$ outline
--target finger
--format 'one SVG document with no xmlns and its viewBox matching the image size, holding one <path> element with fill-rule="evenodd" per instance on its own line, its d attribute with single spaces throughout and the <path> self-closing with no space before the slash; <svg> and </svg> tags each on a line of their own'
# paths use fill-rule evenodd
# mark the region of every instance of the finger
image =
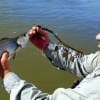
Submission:
<svg viewBox="0 0 100 100">
<path fill-rule="evenodd" d="M 36 32 L 32 30 L 29 30 L 28 34 L 31 35 L 35 34 Z"/>
<path fill-rule="evenodd" d="M 32 27 L 32 31 L 38 31 L 38 28 L 40 27 L 34 26 Z"/>
</svg>

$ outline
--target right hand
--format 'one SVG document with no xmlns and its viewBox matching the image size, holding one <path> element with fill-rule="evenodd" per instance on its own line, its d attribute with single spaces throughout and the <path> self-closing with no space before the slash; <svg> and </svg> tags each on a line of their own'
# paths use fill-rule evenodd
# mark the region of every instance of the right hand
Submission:
<svg viewBox="0 0 100 100">
<path fill-rule="evenodd" d="M 44 50 L 49 42 L 49 38 L 46 32 L 37 26 L 33 26 L 29 31 L 28 33 L 30 42 L 36 46 L 38 48 L 42 50 Z"/>
</svg>

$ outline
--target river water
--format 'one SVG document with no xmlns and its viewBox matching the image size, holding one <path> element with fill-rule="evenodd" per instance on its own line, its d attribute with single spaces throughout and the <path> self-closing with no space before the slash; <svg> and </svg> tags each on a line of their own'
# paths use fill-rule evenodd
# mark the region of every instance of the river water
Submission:
<svg viewBox="0 0 100 100">
<path fill-rule="evenodd" d="M 20 34 L 27 31 L 31 26 L 35 24 L 42 25 L 51 29 L 57 33 L 61 37 L 63 41 L 70 45 L 71 45 L 76 48 L 77 48 L 86 53 L 95 52 L 97 43 L 95 40 L 95 36 L 99 31 L 100 33 L 100 12 L 99 14 L 100 6 L 100 1 L 98 0 L 1 0 L 0 3 L 0 34 L 1 38 L 5 36 L 14 36 L 18 34 Z M 58 87 L 62 86 L 67 87 L 71 83 L 73 79 L 72 77 L 72 80 L 68 80 L 68 75 L 66 75 L 66 73 L 61 71 L 57 71 L 52 67 L 49 68 L 48 66 L 53 66 L 42 56 L 40 51 L 30 45 L 29 48 L 27 48 L 19 53 L 18 54 L 15 60 L 16 61 L 11 60 L 12 68 L 14 71 L 21 75 L 24 79 L 32 82 L 33 83 L 35 82 L 36 86 L 37 86 L 41 89 L 47 92 L 51 92 Z M 1 98 L 7 100 L 8 100 L 8 95 L 7 97 L 5 93 L 1 88 L 0 93 L 1 91 L 0 100 Z M 29 76 L 31 75 L 32 77 Z"/>
</svg>

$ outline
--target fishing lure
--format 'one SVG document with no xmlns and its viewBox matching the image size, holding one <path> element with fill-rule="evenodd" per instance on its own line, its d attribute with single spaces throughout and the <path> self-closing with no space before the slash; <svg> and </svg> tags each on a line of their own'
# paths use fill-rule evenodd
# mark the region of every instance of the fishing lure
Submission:
<svg viewBox="0 0 100 100">
<path fill-rule="evenodd" d="M 9 38 L 8 37 L 0 39 L 0 58 L 4 52 L 7 51 L 9 54 L 9 59 L 12 57 L 14 59 L 16 55 L 16 52 L 20 50 L 20 49 L 25 47 L 28 41 L 28 34 L 24 33 L 24 34 L 19 35 L 15 37 Z"/>
</svg>

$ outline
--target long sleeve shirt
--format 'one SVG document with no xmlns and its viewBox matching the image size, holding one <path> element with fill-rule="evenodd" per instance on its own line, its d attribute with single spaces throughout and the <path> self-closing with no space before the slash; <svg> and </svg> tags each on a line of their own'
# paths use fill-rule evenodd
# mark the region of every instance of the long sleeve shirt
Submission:
<svg viewBox="0 0 100 100">
<path fill-rule="evenodd" d="M 63 88 L 57 88 L 52 94 L 44 93 L 40 90 L 33 84 L 29 83 L 24 80 L 20 79 L 16 74 L 12 72 L 8 73 L 4 79 L 3 80 L 3 85 L 5 89 L 9 94 L 10 92 L 10 100 L 100 100 L 100 52 L 93 53 L 88 55 L 82 54 L 70 48 L 66 47 L 59 43 L 51 42 L 50 42 L 46 49 L 45 48 L 44 53 L 53 65 L 58 69 L 65 70 L 63 71 L 68 71 L 83 79 L 80 83 L 80 84 L 75 87 L 74 89 L 68 88 L 67 89 Z"/>
</svg>

